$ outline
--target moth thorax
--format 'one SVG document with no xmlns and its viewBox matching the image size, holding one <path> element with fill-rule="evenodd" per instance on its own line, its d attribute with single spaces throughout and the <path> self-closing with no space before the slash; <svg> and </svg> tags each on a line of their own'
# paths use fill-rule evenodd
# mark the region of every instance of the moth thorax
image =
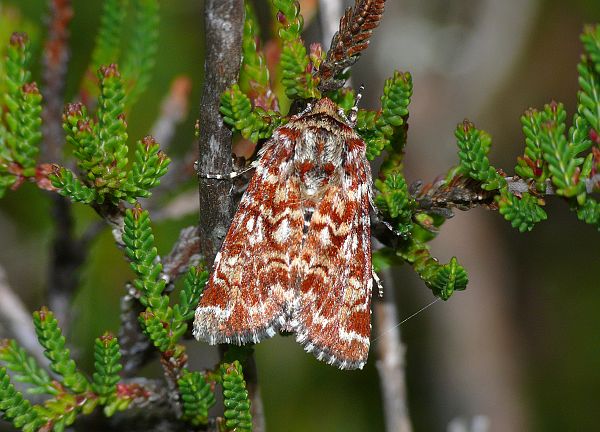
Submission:
<svg viewBox="0 0 600 432">
<path fill-rule="evenodd" d="M 300 181 L 302 196 L 309 199 L 318 199 L 324 194 L 330 184 L 339 181 L 341 175 L 343 158 L 343 141 L 328 128 L 320 127 L 308 127 L 302 131 L 295 148 L 294 161 L 294 167 Z"/>
</svg>

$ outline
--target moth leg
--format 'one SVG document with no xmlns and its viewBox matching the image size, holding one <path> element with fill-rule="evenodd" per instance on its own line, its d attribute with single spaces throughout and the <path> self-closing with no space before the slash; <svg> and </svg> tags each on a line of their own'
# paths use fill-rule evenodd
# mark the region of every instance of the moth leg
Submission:
<svg viewBox="0 0 600 432">
<path fill-rule="evenodd" d="M 397 236 L 400 237 L 404 238 L 406 236 L 400 232 L 393 227 L 390 223 L 385 220 L 384 219 L 383 215 L 380 210 L 379 210 L 371 199 L 370 200 L 370 205 L 376 220 L 378 222 L 382 224 L 391 232 Z"/>
<path fill-rule="evenodd" d="M 199 177 L 209 179 L 216 179 L 220 180 L 227 179 L 233 179 L 238 177 L 254 169 L 258 166 L 258 159 L 247 166 L 238 171 L 233 171 L 228 174 L 215 174 L 203 173 L 199 171 L 198 164 L 197 160 L 194 164 L 194 167 Z"/>
<path fill-rule="evenodd" d="M 372 276 L 377 286 L 378 290 L 379 297 L 382 298 L 383 296 L 383 294 L 384 288 L 380 278 L 379 277 L 375 271 L 374 267 L 372 265 Z"/>
</svg>

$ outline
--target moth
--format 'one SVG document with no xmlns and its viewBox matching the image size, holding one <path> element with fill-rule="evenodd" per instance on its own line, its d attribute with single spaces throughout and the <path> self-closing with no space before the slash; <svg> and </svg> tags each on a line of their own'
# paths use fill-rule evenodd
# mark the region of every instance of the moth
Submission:
<svg viewBox="0 0 600 432">
<path fill-rule="evenodd" d="M 216 257 L 212 273 L 196 310 L 193 333 L 196 338 L 212 344 L 224 343 L 237 344 L 256 343 L 281 331 L 294 332 L 298 342 L 318 359 L 343 369 L 362 368 L 366 362 L 370 343 L 370 304 L 374 274 L 371 263 L 370 210 L 372 206 L 372 180 L 370 166 L 365 156 L 365 143 L 354 130 L 357 108 L 353 108 L 349 119 L 331 99 L 323 98 L 277 129 L 259 152 L 255 172 L 240 203 L 220 251 Z"/>
</svg>

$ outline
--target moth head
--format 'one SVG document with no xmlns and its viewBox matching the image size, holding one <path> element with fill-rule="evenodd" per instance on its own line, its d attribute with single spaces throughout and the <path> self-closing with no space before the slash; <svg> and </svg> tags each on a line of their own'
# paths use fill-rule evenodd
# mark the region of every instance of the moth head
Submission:
<svg viewBox="0 0 600 432">
<path fill-rule="evenodd" d="M 340 123 L 345 124 L 351 127 L 354 125 L 352 123 L 345 114 L 343 110 L 334 102 L 328 98 L 324 98 L 315 102 L 311 107 L 307 114 L 309 115 L 324 114 L 332 118 Z"/>
</svg>

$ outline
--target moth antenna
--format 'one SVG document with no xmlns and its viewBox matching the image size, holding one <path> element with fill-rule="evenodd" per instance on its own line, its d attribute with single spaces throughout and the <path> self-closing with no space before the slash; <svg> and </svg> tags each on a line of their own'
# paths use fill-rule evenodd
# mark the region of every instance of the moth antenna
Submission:
<svg viewBox="0 0 600 432">
<path fill-rule="evenodd" d="M 359 110 L 358 106 L 362 98 L 363 92 L 365 88 L 366 87 L 362 84 L 361 84 L 356 95 L 354 106 L 351 108 L 351 112 L 349 116 L 349 119 L 353 125 L 356 123 L 358 111 Z"/>
<path fill-rule="evenodd" d="M 314 104 L 312 102 L 308 102 L 306 105 L 306 106 L 303 111 L 296 115 L 297 117 L 301 117 L 305 115 L 310 112 L 313 108 Z"/>
</svg>

